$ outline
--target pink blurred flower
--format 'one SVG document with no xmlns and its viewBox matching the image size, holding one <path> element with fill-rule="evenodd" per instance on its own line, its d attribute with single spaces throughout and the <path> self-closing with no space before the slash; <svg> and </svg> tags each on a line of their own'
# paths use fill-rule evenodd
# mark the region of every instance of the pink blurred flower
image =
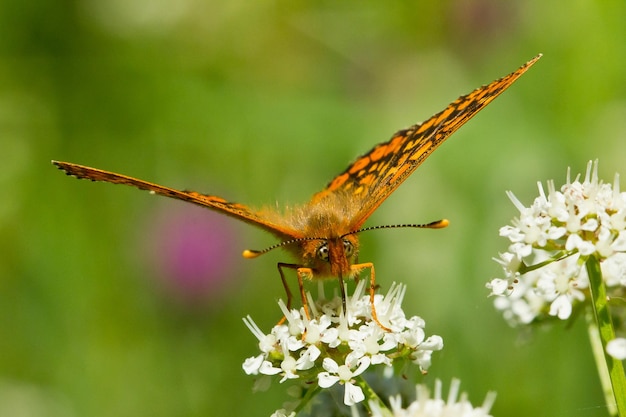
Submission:
<svg viewBox="0 0 626 417">
<path fill-rule="evenodd" d="M 167 294 L 184 302 L 202 303 L 223 298 L 225 291 L 234 284 L 239 276 L 239 266 L 242 261 L 241 254 L 242 246 L 237 238 L 238 228 L 233 220 L 204 208 L 181 204 L 168 204 L 166 208 L 157 213 L 149 222 L 148 229 L 141 237 L 142 244 L 146 249 L 149 267 L 163 286 Z"/>
</svg>

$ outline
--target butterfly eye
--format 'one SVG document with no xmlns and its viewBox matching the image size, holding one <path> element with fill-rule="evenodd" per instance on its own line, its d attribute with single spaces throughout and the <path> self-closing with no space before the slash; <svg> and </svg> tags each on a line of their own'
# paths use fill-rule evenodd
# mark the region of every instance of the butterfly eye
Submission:
<svg viewBox="0 0 626 417">
<path fill-rule="evenodd" d="M 328 262 L 329 260 L 329 251 L 327 242 L 323 242 L 317 249 L 317 257 L 322 260 Z"/>
<path fill-rule="evenodd" d="M 345 252 L 346 257 L 350 257 L 353 253 L 354 249 L 352 242 L 346 239 L 343 240 L 344 250 L 344 254 Z"/>
</svg>

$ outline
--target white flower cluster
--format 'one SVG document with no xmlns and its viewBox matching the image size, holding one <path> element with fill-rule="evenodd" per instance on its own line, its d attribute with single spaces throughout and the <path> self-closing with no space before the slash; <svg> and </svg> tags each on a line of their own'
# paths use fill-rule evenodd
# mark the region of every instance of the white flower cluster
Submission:
<svg viewBox="0 0 626 417">
<path fill-rule="evenodd" d="M 584 263 L 588 256 L 595 256 L 601 263 L 601 268 L 607 289 L 626 286 L 626 192 L 619 191 L 619 177 L 616 173 L 613 185 L 600 182 L 597 173 L 598 163 L 589 161 L 583 182 L 578 175 L 572 183 L 568 169 L 567 181 L 560 191 L 556 191 L 553 180 L 547 183 L 547 195 L 539 182 L 539 195 L 530 207 L 525 207 L 511 192 L 507 194 L 521 214 L 513 223 L 500 229 L 500 235 L 509 239 L 511 243 L 507 251 L 495 260 L 502 265 L 505 277 L 493 279 L 487 285 L 492 295 L 503 296 L 495 298 L 495 306 L 504 313 L 505 318 L 513 324 L 525 324 L 551 315 L 563 320 L 570 317 L 574 306 L 588 298 L 588 279 Z"/>
<path fill-rule="evenodd" d="M 486 397 L 483 403 L 480 407 L 474 408 L 467 398 L 467 395 L 463 392 L 459 398 L 460 379 L 453 379 L 447 399 L 444 401 L 442 397 L 442 385 L 440 380 L 436 380 L 434 396 L 431 399 L 429 390 L 422 384 L 416 386 L 416 399 L 405 408 L 401 407 L 402 400 L 400 396 L 391 397 L 390 400 L 391 411 L 381 409 L 378 403 L 374 401 L 370 401 L 370 407 L 372 411 L 372 417 L 490 417 L 489 412 L 492 406 L 496 396 L 494 392 L 489 392 Z"/>
<path fill-rule="evenodd" d="M 344 385 L 344 403 L 349 406 L 363 401 L 365 396 L 361 387 L 360 375 L 374 365 L 391 366 L 394 361 L 407 360 L 417 364 L 424 373 L 430 365 L 432 352 L 443 349 L 443 339 L 435 334 L 427 338 L 424 331 L 425 323 L 420 317 L 406 318 L 401 306 L 406 287 L 402 285 L 393 285 L 386 296 L 377 293 L 374 303 L 378 318 L 390 331 L 385 331 L 372 319 L 370 297 L 364 294 L 366 280 L 360 280 L 353 295 L 346 300 L 347 314 L 343 313 L 341 297 L 336 296 L 332 299 L 315 301 L 308 295 L 311 318 L 307 319 L 303 309 L 288 311 L 282 300 L 278 302 L 286 319 L 286 323 L 275 325 L 269 334 L 264 334 L 249 316 L 243 320 L 259 341 L 260 354 L 245 360 L 243 368 L 247 374 L 270 377 L 275 375 L 281 377 L 280 382 L 296 379 L 304 383 L 316 383 L 319 388 L 328 388 L 338 383 Z M 268 383 L 262 379 L 256 382 L 258 387 Z M 291 414 L 283 410 L 285 416 Z"/>
</svg>

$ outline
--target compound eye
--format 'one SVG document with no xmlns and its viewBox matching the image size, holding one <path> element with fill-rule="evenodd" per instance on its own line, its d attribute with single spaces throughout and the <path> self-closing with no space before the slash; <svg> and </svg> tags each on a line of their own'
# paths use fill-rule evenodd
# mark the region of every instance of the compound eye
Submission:
<svg viewBox="0 0 626 417">
<path fill-rule="evenodd" d="M 346 257 L 350 257 L 353 253 L 354 252 L 354 248 L 353 243 L 346 239 L 343 239 L 344 252 L 346 256 Z"/>
<path fill-rule="evenodd" d="M 317 257 L 322 260 L 328 262 L 329 260 L 329 250 L 327 242 L 323 242 L 317 249 Z"/>
</svg>

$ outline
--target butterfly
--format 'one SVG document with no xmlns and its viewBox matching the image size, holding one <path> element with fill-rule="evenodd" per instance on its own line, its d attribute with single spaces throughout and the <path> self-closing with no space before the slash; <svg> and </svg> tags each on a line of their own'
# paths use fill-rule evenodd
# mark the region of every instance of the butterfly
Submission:
<svg viewBox="0 0 626 417">
<path fill-rule="evenodd" d="M 438 228 L 447 226 L 448 220 L 441 220 L 427 224 L 417 224 L 363 227 L 369 217 L 427 157 L 453 133 L 505 90 L 532 66 L 542 55 L 538 55 L 510 74 L 457 99 L 440 112 L 423 122 L 398 131 L 387 142 L 381 143 L 357 159 L 345 170 L 331 180 L 324 189 L 314 195 L 308 203 L 288 208 L 281 212 L 275 209 L 254 210 L 246 205 L 230 202 L 220 197 L 166 187 L 124 175 L 72 163 L 56 161 L 51 162 L 69 175 L 82 179 L 128 185 L 157 194 L 197 204 L 250 224 L 273 234 L 280 242 L 263 250 L 244 250 L 244 258 L 255 258 L 276 248 L 284 248 L 296 258 L 296 263 L 278 263 L 277 267 L 287 295 L 287 304 L 290 309 L 292 294 L 285 278 L 284 269 L 295 269 L 305 312 L 308 316 L 303 279 L 335 278 L 339 280 L 344 310 L 346 297 L 343 280 L 355 278 L 365 269 L 370 269 L 370 298 L 373 318 L 385 331 L 390 329 L 379 320 L 374 306 L 375 274 L 373 262 L 358 262 L 359 246 L 358 234 L 366 230 L 397 227 Z"/>
</svg>

